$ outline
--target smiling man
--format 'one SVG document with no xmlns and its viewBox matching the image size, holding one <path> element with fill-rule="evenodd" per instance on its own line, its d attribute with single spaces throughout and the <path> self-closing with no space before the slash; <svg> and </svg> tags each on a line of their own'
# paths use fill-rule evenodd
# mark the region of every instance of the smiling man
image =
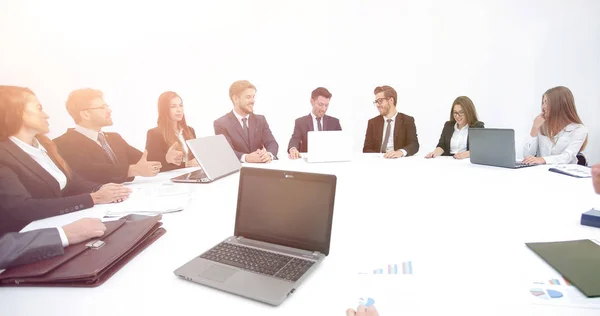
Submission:
<svg viewBox="0 0 600 316">
<path fill-rule="evenodd" d="M 312 106 L 312 111 L 307 115 L 299 118 L 295 120 L 295 124 L 294 131 L 288 146 L 289 159 L 296 159 L 300 158 L 300 152 L 306 153 L 308 147 L 307 136 L 309 131 L 338 131 L 342 130 L 339 120 L 337 118 L 326 115 L 332 95 L 325 87 L 319 87 L 312 91 L 310 102 Z"/>
<path fill-rule="evenodd" d="M 162 167 L 160 162 L 147 161 L 146 154 L 129 145 L 118 133 L 111 133 L 103 132 L 101 128 L 113 125 L 110 106 L 106 104 L 103 93 L 99 90 L 86 88 L 76 90 L 71 92 L 66 103 L 67 110 L 75 122 L 76 127 L 68 129 L 66 133 L 52 140 L 57 146 L 61 155 L 76 172 L 89 181 L 103 184 L 112 182 L 119 183 L 133 180 L 135 176 L 155 176 Z"/>
<path fill-rule="evenodd" d="M 255 163 L 268 163 L 277 158 L 277 155 L 279 147 L 270 129 L 266 119 L 263 115 L 254 114 L 254 107 L 256 91 L 256 87 L 248 81 L 244 80 L 234 82 L 230 87 L 229 92 L 229 97 L 233 104 L 233 110 L 218 119 L 214 121 L 214 130 L 216 135 L 223 134 L 234 151 L 236 155 L 241 162 Z"/>
<path fill-rule="evenodd" d="M 384 158 L 395 158 L 411 156 L 418 152 L 419 146 L 414 118 L 397 111 L 397 93 L 391 86 L 379 86 L 374 89 L 375 99 L 373 103 L 381 114 L 369 120 L 363 150 L 364 153 L 384 153 Z"/>
</svg>

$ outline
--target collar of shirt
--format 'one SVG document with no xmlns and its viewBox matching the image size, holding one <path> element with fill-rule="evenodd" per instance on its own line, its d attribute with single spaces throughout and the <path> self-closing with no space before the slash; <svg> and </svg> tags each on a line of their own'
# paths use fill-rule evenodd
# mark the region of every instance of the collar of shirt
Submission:
<svg viewBox="0 0 600 316">
<path fill-rule="evenodd" d="M 464 128 L 459 129 L 458 127 L 458 123 L 455 123 L 454 128 L 455 131 L 463 131 L 468 130 L 469 127 L 468 124 L 464 124 L 466 125 L 462 127 Z"/>
<path fill-rule="evenodd" d="M 387 120 L 390 119 L 393 121 L 389 123 L 395 123 L 396 118 L 399 112 L 395 112 L 397 113 L 393 116 L 394 117 L 388 118 L 384 116 L 382 116 L 384 120 L 384 123 L 387 123 Z"/>
<path fill-rule="evenodd" d="M 80 125 L 76 125 L 75 130 L 76 131 L 82 134 L 95 142 L 99 143 L 98 138 L 98 134 L 100 133 L 81 126 Z"/>
<path fill-rule="evenodd" d="M 245 116 L 242 116 L 238 114 L 234 109 L 233 112 L 237 119 L 243 127 L 243 123 L 242 118 L 246 118 L 247 120 L 247 124 L 249 124 L 249 114 Z"/>
<path fill-rule="evenodd" d="M 46 153 L 46 149 L 40 144 L 36 138 L 33 139 L 33 146 L 28 144 L 13 136 L 10 136 L 9 139 L 18 146 L 29 155 L 34 156 L 40 157 L 42 156 Z"/>
</svg>

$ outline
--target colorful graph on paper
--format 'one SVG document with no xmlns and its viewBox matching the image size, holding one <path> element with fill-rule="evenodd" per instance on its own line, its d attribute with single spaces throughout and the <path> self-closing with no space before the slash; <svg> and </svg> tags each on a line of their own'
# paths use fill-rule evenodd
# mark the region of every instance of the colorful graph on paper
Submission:
<svg viewBox="0 0 600 316">
<path fill-rule="evenodd" d="M 555 279 L 557 278 L 546 280 L 548 281 L 540 281 L 534 282 L 534 284 L 538 284 L 543 285 L 541 284 L 558 285 L 571 286 L 571 283 L 567 280 L 566 279 L 561 277 L 560 279 Z"/>
<path fill-rule="evenodd" d="M 410 274 L 413 274 L 412 260 L 406 262 L 389 264 L 388 263 L 386 267 L 378 268 L 368 271 L 359 272 L 359 274 L 386 275 Z"/>
</svg>

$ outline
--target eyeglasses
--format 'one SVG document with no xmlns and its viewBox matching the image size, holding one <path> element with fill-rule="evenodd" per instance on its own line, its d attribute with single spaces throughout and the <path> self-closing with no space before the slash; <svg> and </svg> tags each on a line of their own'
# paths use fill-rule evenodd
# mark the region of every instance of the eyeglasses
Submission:
<svg viewBox="0 0 600 316">
<path fill-rule="evenodd" d="M 112 108 L 109 106 L 111 105 L 104 104 L 103 106 L 87 108 L 82 109 L 82 111 L 87 110 L 103 109 L 104 110 Z"/>
<path fill-rule="evenodd" d="M 465 112 L 464 111 L 461 111 L 457 112 L 453 112 L 453 115 L 456 116 L 464 116 L 465 114 Z"/>
<path fill-rule="evenodd" d="M 375 100 L 374 102 L 373 100 L 373 105 L 379 105 L 377 104 L 381 105 L 385 99 L 386 100 L 390 98 L 387 98 L 383 97 L 385 98 L 380 98 Z"/>
</svg>

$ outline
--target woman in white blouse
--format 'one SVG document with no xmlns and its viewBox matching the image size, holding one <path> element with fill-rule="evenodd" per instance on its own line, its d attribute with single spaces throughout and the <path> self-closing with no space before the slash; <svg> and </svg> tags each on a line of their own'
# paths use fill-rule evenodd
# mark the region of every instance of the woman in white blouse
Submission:
<svg viewBox="0 0 600 316">
<path fill-rule="evenodd" d="M 434 158 L 440 156 L 452 156 L 457 159 L 462 159 L 470 157 L 470 152 L 468 146 L 468 132 L 469 128 L 484 128 L 484 123 L 479 121 L 475 107 L 471 99 L 465 96 L 460 96 L 455 99 L 451 108 L 450 116 L 450 120 L 445 123 L 437 146 L 434 151 L 427 154 L 424 158 Z"/>
<path fill-rule="evenodd" d="M 523 163 L 532 164 L 577 164 L 577 154 L 584 150 L 587 144 L 588 128 L 584 126 L 577 113 L 574 98 L 572 92 L 567 88 L 563 86 L 559 86 L 550 89 L 543 94 L 542 101 L 542 111 L 534 120 L 530 133 L 530 137 L 526 142 L 523 149 Z"/>
<path fill-rule="evenodd" d="M 26 88 L 11 86 L 0 86 L 0 148 L 0 236 L 8 232 L 18 231 L 31 222 L 40 219 L 90 208 L 96 204 L 119 202 L 129 197 L 131 189 L 119 184 L 110 183 L 101 186 L 83 179 L 65 163 L 57 151 L 56 146 L 44 134 L 49 132 L 48 115 L 44 112 L 41 104 L 33 92 Z"/>
</svg>

